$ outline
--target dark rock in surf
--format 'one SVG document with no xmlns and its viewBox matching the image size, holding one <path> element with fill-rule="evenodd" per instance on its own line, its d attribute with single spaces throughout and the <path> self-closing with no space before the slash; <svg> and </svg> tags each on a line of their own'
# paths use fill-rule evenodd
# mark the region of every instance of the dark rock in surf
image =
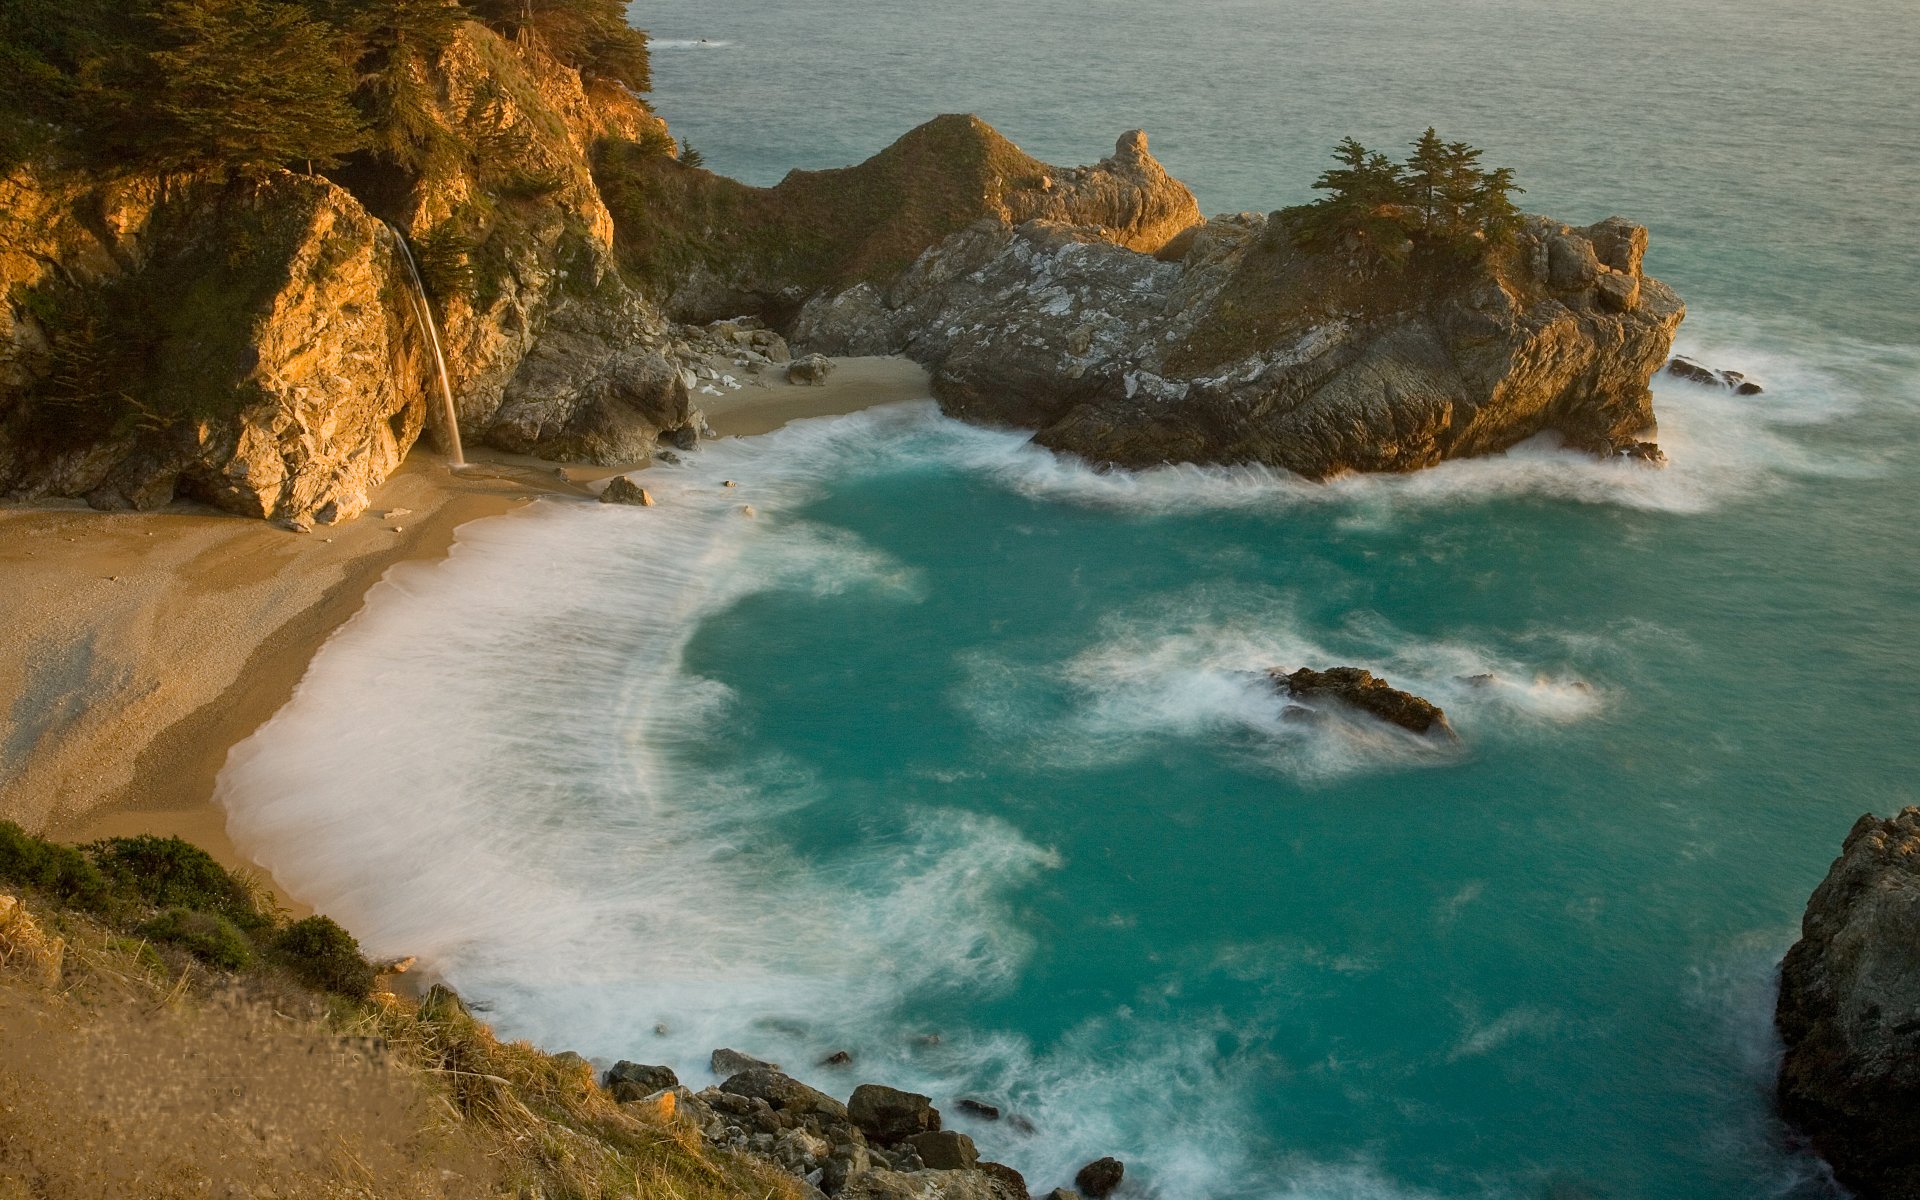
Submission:
<svg viewBox="0 0 1920 1200">
<path fill-rule="evenodd" d="M 655 502 L 649 491 L 634 484 L 627 476 L 615 476 L 598 496 L 601 503 L 640 506 L 653 506 Z"/>
<path fill-rule="evenodd" d="M 975 1100 L 965 1098 L 958 1100 L 956 1106 L 960 1111 L 984 1120 L 998 1120 L 1001 1114 L 1000 1109 L 996 1106 Z"/>
<path fill-rule="evenodd" d="M 824 1067 L 842 1067 L 851 1065 L 854 1057 L 847 1051 L 841 1050 L 833 1053 L 820 1061 L 819 1066 Z"/>
<path fill-rule="evenodd" d="M 1775 1020 L 1786 1048 L 1776 1089 L 1782 1115 L 1807 1135 L 1841 1182 L 1867 1200 L 1920 1200 L 1920 1034 L 1920 808 L 1909 807 L 1888 820 L 1863 815 L 1848 834 L 1842 852 L 1808 902 L 1800 938 L 1783 960 Z"/>
<path fill-rule="evenodd" d="M 1277 668 L 1268 673 L 1273 685 L 1284 694 L 1306 700 L 1329 700 L 1336 701 L 1417 734 L 1441 736 L 1451 740 L 1456 737 L 1442 709 L 1419 696 L 1397 689 L 1362 668 L 1337 667 L 1322 671 L 1304 668 L 1289 673 Z"/>
<path fill-rule="evenodd" d="M 940 1113 L 931 1104 L 929 1097 L 876 1084 L 864 1084 L 855 1089 L 847 1105 L 848 1118 L 870 1138 L 881 1143 L 900 1142 L 918 1133 L 937 1131 L 941 1128 Z"/>
<path fill-rule="evenodd" d="M 1762 386 L 1749 380 L 1741 371 L 1715 369 L 1681 356 L 1674 356 L 1667 365 L 1666 372 L 1671 376 L 1706 386 L 1723 387 L 1733 391 L 1738 395 L 1747 396 L 1762 394 L 1764 390 Z"/>
<path fill-rule="evenodd" d="M 1082 1167 L 1075 1177 L 1076 1187 L 1082 1194 L 1095 1200 L 1102 1200 L 1120 1186 L 1124 1175 L 1124 1164 L 1112 1157 L 1104 1157 Z"/>
<path fill-rule="evenodd" d="M 1665 466 L 1668 461 L 1666 454 L 1657 443 L 1649 441 L 1630 441 L 1616 451 L 1618 457 L 1654 466 Z"/>
</svg>

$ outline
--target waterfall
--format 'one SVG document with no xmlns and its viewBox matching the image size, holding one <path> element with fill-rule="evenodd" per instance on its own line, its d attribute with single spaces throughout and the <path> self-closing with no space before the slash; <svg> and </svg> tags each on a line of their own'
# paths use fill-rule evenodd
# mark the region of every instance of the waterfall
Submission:
<svg viewBox="0 0 1920 1200">
<path fill-rule="evenodd" d="M 456 471 L 466 466 L 454 402 L 444 358 L 421 275 L 404 235 L 392 223 L 387 224 L 409 272 L 412 285 L 410 298 L 417 320 L 424 332 L 431 349 L 437 372 L 443 404 L 443 419 L 450 449 L 451 465 Z"/>
</svg>

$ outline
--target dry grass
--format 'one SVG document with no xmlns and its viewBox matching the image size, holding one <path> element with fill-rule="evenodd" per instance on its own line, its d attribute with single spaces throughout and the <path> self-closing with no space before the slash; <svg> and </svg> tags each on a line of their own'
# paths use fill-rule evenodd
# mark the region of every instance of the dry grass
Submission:
<svg viewBox="0 0 1920 1200">
<path fill-rule="evenodd" d="M 683 1117 L 613 1103 L 580 1059 L 548 1056 L 526 1043 L 502 1043 L 454 1001 L 435 991 L 423 1005 L 382 991 L 362 1003 L 318 996 L 270 972 L 228 976 L 120 934 L 85 917 L 0 897 L 0 1198 L 271 1196 L 289 1198 L 641 1197 L 668 1200 L 761 1200 L 798 1195 L 795 1181 L 759 1164 L 710 1151 Z"/>
</svg>

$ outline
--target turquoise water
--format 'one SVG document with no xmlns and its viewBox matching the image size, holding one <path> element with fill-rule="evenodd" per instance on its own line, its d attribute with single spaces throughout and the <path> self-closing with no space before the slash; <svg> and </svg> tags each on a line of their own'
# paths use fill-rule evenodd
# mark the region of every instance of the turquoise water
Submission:
<svg viewBox="0 0 1920 1200">
<path fill-rule="evenodd" d="M 984 5 L 927 14 L 898 4 L 707 5 L 678 0 L 635 15 L 657 35 L 658 104 L 716 166 L 757 180 L 862 156 L 929 111 L 975 109 L 1051 160 L 1087 160 L 1135 123 L 1212 210 L 1294 200 L 1323 144 L 1437 124 L 1519 167 L 1536 206 L 1579 220 L 1622 210 L 1654 226 L 1654 266 L 1693 303 L 1683 348 L 1767 383 L 1753 400 L 1664 381 L 1656 394 L 1669 470 L 1588 461 L 1544 446 L 1402 478 L 1310 485 L 1261 472 L 1183 469 L 1107 476 L 911 404 L 722 443 L 647 478 L 661 505 L 640 511 L 554 501 L 467 528 L 448 563 L 398 568 L 322 654 L 290 706 L 236 753 L 220 783 L 238 841 L 379 952 L 420 954 L 514 1034 L 596 1055 L 673 1063 L 697 1087 L 712 1046 L 736 1045 L 842 1094 L 862 1078 L 994 1101 L 1036 1129 L 956 1121 L 1044 1192 L 1102 1153 L 1128 1161 L 1130 1195 L 1167 1197 L 1821 1197 L 1832 1191 L 1770 1117 L 1772 969 L 1852 818 L 1914 801 L 1910 753 L 1920 729 L 1920 549 L 1913 527 L 1920 381 L 1914 241 L 1916 16 L 1905 5 L 1540 11 L 1525 5 L 1214 4 Z M 1293 724 L 1254 674 L 1271 666 L 1364 664 L 1446 706 L 1463 740 L 1444 750 L 1357 724 Z M 859 1061 L 851 1075 L 807 1065 L 842 1047 Z"/>
</svg>

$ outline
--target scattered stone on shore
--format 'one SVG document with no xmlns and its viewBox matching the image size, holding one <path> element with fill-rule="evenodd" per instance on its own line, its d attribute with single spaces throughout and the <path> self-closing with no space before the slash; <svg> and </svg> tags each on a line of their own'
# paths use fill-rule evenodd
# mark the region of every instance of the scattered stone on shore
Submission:
<svg viewBox="0 0 1920 1200">
<path fill-rule="evenodd" d="M 788 367 L 788 379 L 791 384 L 817 386 L 824 384 L 834 368 L 832 361 L 822 354 L 815 353 L 791 360 Z"/>
<path fill-rule="evenodd" d="M 1442 709 L 1421 697 L 1395 688 L 1369 671 L 1353 667 L 1337 667 L 1322 671 L 1304 668 L 1289 673 L 1277 667 L 1268 673 L 1273 685 L 1284 694 L 1308 700 L 1325 699 L 1339 702 L 1417 734 L 1442 736 L 1453 741 L 1456 736 Z"/>
<path fill-rule="evenodd" d="M 1765 390 L 1762 386 L 1748 379 L 1742 372 L 1712 368 L 1682 356 L 1675 356 L 1667 363 L 1666 372 L 1671 376 L 1707 386 L 1725 387 L 1738 395 L 1747 396 L 1762 394 Z"/>
<path fill-rule="evenodd" d="M 644 506 L 653 506 L 655 501 L 650 492 L 634 483 L 630 478 L 623 475 L 614 477 L 602 491 L 599 497 L 600 503 Z"/>
<path fill-rule="evenodd" d="M 682 460 L 680 455 L 676 451 L 669 449 L 660 449 L 654 456 L 659 462 L 670 465 L 679 465 Z"/>
<path fill-rule="evenodd" d="M 658 1092 L 680 1086 L 677 1075 L 670 1067 L 640 1064 L 622 1059 L 606 1072 L 603 1078 L 604 1085 L 617 1101 L 624 1103 L 640 1101 Z"/>
<path fill-rule="evenodd" d="M 938 1170 L 971 1170 L 979 1163 L 978 1149 L 968 1135 L 950 1130 L 933 1130 L 912 1135 L 902 1140 L 914 1148 L 927 1168 Z"/>
<path fill-rule="evenodd" d="M 849 1115 L 846 1106 L 836 1099 L 772 1068 L 755 1067 L 740 1071 L 719 1085 L 721 1092 L 765 1101 L 776 1111 L 801 1115 L 815 1113 L 835 1120 L 846 1121 Z"/>
<path fill-rule="evenodd" d="M 1800 939 L 1787 953 L 1781 967 L 1775 1020 L 1785 1046 L 1776 1090 L 1782 1116 L 1806 1134 L 1842 1184 L 1864 1197 L 1903 1200 L 1920 1197 L 1920 1031 L 1920 807 L 1908 807 L 1889 820 L 1863 814 L 1847 835 L 1841 853 L 1807 903 Z"/>
<path fill-rule="evenodd" d="M 1103 1157 L 1082 1167 L 1075 1177 L 1076 1188 L 1085 1196 L 1097 1200 L 1102 1200 L 1119 1187 L 1124 1175 L 1124 1164 L 1113 1157 Z"/>
<path fill-rule="evenodd" d="M 881 1143 L 900 1142 L 917 1133 L 941 1130 L 941 1116 L 926 1095 L 902 1091 L 879 1084 L 863 1084 L 855 1089 L 847 1105 L 848 1118 L 870 1138 Z"/>
<path fill-rule="evenodd" d="M 959 1110 L 982 1119 L 991 1121 L 1000 1119 L 1001 1114 L 1000 1109 L 996 1106 L 972 1099 L 963 1098 L 957 1101 L 956 1106 Z"/>
<path fill-rule="evenodd" d="M 744 1071 L 758 1068 L 778 1071 L 778 1064 L 768 1062 L 729 1048 L 720 1048 L 713 1051 L 710 1060 L 710 1068 L 714 1075 L 724 1078 L 730 1077 Z"/>
</svg>

